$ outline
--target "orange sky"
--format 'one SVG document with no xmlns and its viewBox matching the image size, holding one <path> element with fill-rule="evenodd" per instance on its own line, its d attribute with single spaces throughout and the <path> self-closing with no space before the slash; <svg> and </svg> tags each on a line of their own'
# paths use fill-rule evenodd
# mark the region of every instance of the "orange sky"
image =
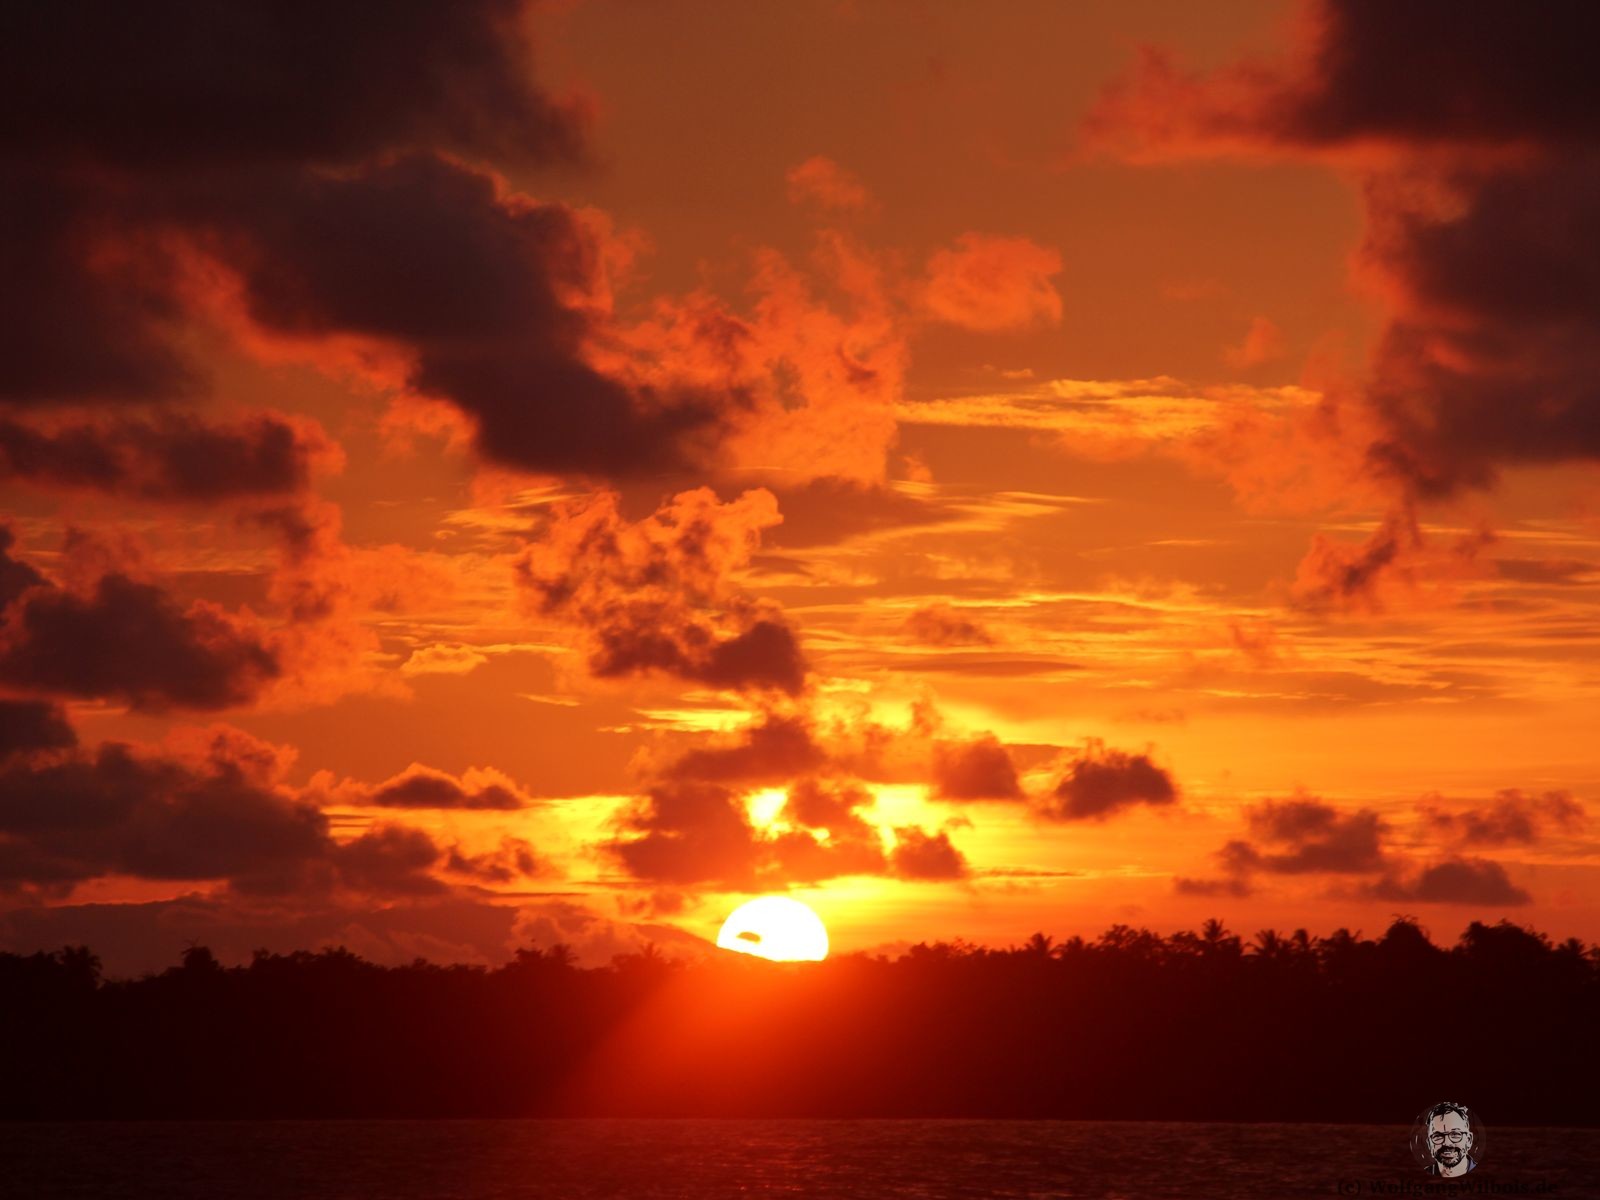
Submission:
<svg viewBox="0 0 1600 1200">
<path fill-rule="evenodd" d="M 5 85 L 35 105 L 3 138 L 25 245 L 0 389 L 0 477 L 8 528 L 0 675 L 8 724 L 0 777 L 0 944 L 20 949 L 86 940 L 123 971 L 163 965 L 195 939 L 223 952 L 341 943 L 373 958 L 502 961 L 516 944 L 567 940 L 592 962 L 649 940 L 684 949 L 750 894 L 788 889 L 823 915 L 836 951 L 1096 933 L 1113 924 L 1376 930 L 1406 912 L 1447 941 L 1475 918 L 1600 939 L 1594 824 L 1600 424 L 1590 346 L 1596 285 L 1553 241 L 1593 257 L 1596 133 L 1565 108 L 1560 19 L 1524 39 L 1554 64 L 1479 66 L 1473 28 L 1416 62 L 1439 107 L 1412 98 L 1385 58 L 1411 33 L 1354 4 L 556 3 L 523 13 L 489 0 L 391 28 L 292 29 L 270 49 L 210 31 L 185 50 L 155 48 L 136 83 L 89 70 L 122 33 L 39 35 L 45 68 Z M 435 57 L 437 88 L 407 78 L 413 37 Z M 305 47 L 350 44 L 364 56 L 329 68 Z M 275 83 L 226 84 L 259 56 Z"/>
</svg>

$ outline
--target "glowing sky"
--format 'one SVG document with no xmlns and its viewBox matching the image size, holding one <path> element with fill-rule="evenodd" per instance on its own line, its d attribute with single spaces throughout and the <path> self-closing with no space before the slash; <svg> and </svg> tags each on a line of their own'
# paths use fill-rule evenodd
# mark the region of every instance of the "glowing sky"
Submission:
<svg viewBox="0 0 1600 1200">
<path fill-rule="evenodd" d="M 223 955 L 341 943 L 372 958 L 502 962 L 516 945 L 569 941 L 587 962 L 652 941 L 685 951 L 750 895 L 791 889 L 825 919 L 836 953 L 955 938 L 1000 944 L 1134 925 L 1378 930 L 1403 911 L 1448 939 L 1475 918 L 1600 939 L 1600 858 L 1589 813 L 1600 786 L 1600 385 L 1600 88 L 1584 58 L 1598 19 L 1590 6 L 1321 3 L 549 3 L 478 0 L 447 6 L 358 4 L 292 15 L 250 2 L 211 29 L 157 10 L 75 21 L 72 5 L 1 17 L 0 483 L 9 533 L 0 585 L 0 947 L 91 943 L 115 971 L 153 968 L 200 940 Z"/>
</svg>

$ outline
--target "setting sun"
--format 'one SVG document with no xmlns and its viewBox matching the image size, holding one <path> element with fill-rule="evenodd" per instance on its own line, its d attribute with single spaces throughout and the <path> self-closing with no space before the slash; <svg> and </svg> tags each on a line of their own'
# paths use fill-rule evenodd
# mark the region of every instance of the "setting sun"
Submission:
<svg viewBox="0 0 1600 1200">
<path fill-rule="evenodd" d="M 734 911 L 725 921 L 717 938 L 717 945 L 722 948 L 778 961 L 819 961 L 827 957 L 829 946 L 826 929 L 817 914 L 804 903 L 785 896 L 764 896 L 747 902 Z"/>
</svg>

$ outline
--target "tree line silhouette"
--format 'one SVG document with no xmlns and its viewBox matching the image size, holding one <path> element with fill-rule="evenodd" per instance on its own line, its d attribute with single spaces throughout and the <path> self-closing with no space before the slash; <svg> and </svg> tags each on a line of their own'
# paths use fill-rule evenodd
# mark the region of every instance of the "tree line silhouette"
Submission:
<svg viewBox="0 0 1600 1200">
<path fill-rule="evenodd" d="M 1400 917 L 1376 940 L 1343 930 L 1322 938 L 1264 930 L 1247 943 L 1215 921 L 1168 937 L 1118 924 L 1095 940 L 1034 937 L 1006 950 L 955 943 L 918 944 L 896 959 L 848 953 L 817 964 L 779 964 L 727 953 L 700 962 L 671 962 L 653 948 L 582 969 L 567 946 L 522 949 L 500 968 L 426 963 L 381 968 L 344 949 L 257 954 L 249 965 L 225 968 L 203 945 L 185 950 L 180 966 L 135 980 L 106 980 L 87 947 L 0 958 L 0 1118 L 415 1117 L 592 1115 L 952 1116 L 1404 1122 L 1441 1097 L 1468 1102 L 1491 1123 L 1598 1124 L 1600 948 L 1502 923 L 1472 923 L 1450 949 L 1434 945 L 1413 919 Z"/>
</svg>

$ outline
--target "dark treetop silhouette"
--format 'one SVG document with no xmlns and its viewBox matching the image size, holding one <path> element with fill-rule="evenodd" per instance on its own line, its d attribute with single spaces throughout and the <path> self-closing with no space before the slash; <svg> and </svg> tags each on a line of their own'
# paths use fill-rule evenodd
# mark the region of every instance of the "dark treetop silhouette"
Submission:
<svg viewBox="0 0 1600 1200">
<path fill-rule="evenodd" d="M 1436 947 L 1410 918 L 1398 918 L 1377 941 L 1342 930 L 1325 939 L 1263 931 L 1247 944 L 1216 922 L 1166 938 L 1118 924 L 1094 941 L 1055 942 L 1040 933 L 1014 949 L 921 943 L 896 960 L 848 954 L 817 964 L 776 964 L 728 954 L 700 963 L 672 963 L 653 950 L 582 970 L 565 947 L 522 950 L 500 969 L 427 964 L 382 969 L 342 949 L 258 955 L 249 966 L 224 968 L 204 946 L 186 950 L 180 966 L 135 981 L 104 981 L 88 948 L 0 957 L 0 1117 L 623 1115 L 959 1115 L 1403 1122 L 1438 1095 L 1470 1098 L 1498 1123 L 1600 1124 L 1594 1086 L 1600 1059 L 1592 1023 L 1600 1007 L 1600 950 L 1509 925 L 1470 924 L 1452 949 Z"/>
</svg>

